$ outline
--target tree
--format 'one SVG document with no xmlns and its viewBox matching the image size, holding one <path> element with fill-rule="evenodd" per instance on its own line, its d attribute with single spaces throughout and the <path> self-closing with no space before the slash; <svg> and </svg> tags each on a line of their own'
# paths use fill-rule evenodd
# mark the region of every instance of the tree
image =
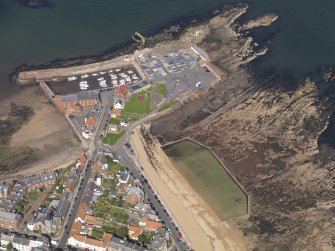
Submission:
<svg viewBox="0 0 335 251">
<path fill-rule="evenodd" d="M 12 242 L 9 242 L 6 247 L 6 251 L 10 251 L 14 250 Z"/>
</svg>

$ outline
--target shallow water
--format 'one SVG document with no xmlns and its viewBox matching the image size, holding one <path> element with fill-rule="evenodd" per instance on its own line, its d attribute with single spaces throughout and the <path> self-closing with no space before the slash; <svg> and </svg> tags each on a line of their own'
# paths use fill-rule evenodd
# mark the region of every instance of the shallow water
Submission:
<svg viewBox="0 0 335 251">
<path fill-rule="evenodd" d="M 18 65 L 25 62 L 40 64 L 53 59 L 96 54 L 100 53 L 109 48 L 124 44 L 130 40 L 131 34 L 137 31 L 147 35 L 157 31 L 175 20 L 206 16 L 210 11 L 224 4 L 241 2 L 234 0 L 84 0 L 54 0 L 55 7 L 51 9 L 32 9 L 15 4 L 8 0 L 0 0 L 0 93 L 3 94 L 12 88 L 9 84 L 7 75 Z M 281 71 L 287 71 L 296 76 L 302 76 L 326 64 L 333 64 L 335 56 L 335 30 L 332 26 L 335 22 L 335 1 L 329 0 L 312 1 L 308 0 L 249 0 L 250 8 L 246 18 L 255 17 L 260 14 L 270 11 L 278 13 L 280 17 L 279 21 L 269 29 L 259 29 L 254 32 L 258 41 L 267 40 L 272 33 L 269 53 L 257 65 L 263 67 L 273 67 Z"/>
</svg>

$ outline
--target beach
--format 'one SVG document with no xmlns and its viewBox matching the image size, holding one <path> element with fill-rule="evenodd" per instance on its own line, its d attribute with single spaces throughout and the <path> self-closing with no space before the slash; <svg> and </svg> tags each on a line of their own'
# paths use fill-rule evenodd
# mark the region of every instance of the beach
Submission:
<svg viewBox="0 0 335 251">
<path fill-rule="evenodd" d="M 177 170 L 163 151 L 157 141 L 154 142 L 154 147 L 150 146 L 153 156 L 150 156 L 151 159 L 155 158 L 155 166 L 152 165 L 145 148 L 148 147 L 142 137 L 138 126 L 130 138 L 138 154 L 138 159 L 139 165 L 143 167 L 145 173 L 150 183 L 166 206 L 169 210 L 171 215 L 180 227 L 187 240 L 195 250 L 232 250 L 243 251 L 249 249 L 247 240 L 243 237 L 241 232 L 233 227 L 227 222 L 220 221 L 213 211 L 202 199 L 185 179 Z"/>
</svg>

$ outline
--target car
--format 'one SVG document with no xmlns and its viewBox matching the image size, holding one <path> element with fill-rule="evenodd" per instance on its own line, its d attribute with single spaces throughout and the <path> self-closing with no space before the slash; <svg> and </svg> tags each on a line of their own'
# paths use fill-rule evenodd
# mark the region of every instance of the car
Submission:
<svg viewBox="0 0 335 251">
<path fill-rule="evenodd" d="M 151 187 L 152 186 L 148 185 L 148 188 L 151 189 Z"/>
<path fill-rule="evenodd" d="M 125 167 L 126 171 L 129 171 L 129 168 L 127 167 Z"/>
<path fill-rule="evenodd" d="M 146 179 L 144 179 L 144 182 L 148 184 L 148 180 Z"/>
<path fill-rule="evenodd" d="M 142 166 L 140 166 L 141 170 L 144 170 Z"/>
</svg>

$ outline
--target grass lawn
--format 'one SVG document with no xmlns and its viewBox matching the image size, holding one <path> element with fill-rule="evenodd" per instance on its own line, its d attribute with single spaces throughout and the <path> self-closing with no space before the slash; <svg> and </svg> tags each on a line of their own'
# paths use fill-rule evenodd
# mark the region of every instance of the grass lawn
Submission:
<svg viewBox="0 0 335 251">
<path fill-rule="evenodd" d="M 120 119 L 116 118 L 112 118 L 109 120 L 109 124 L 116 125 L 120 125 L 121 122 Z"/>
<path fill-rule="evenodd" d="M 158 94 L 163 97 L 167 96 L 168 93 L 167 86 L 166 84 L 158 84 L 156 88 L 156 90 L 157 94 Z"/>
<path fill-rule="evenodd" d="M 224 220 L 247 214 L 247 196 L 226 170 L 221 165 L 219 161 L 205 148 L 197 144 L 187 140 L 165 147 L 164 150 L 174 163 L 176 167 L 180 172 L 188 181 L 191 185 L 223 221 Z"/>
<path fill-rule="evenodd" d="M 102 184 L 102 186 L 103 188 L 112 190 L 116 189 L 116 187 L 117 183 L 116 178 L 114 179 L 103 179 Z"/>
<path fill-rule="evenodd" d="M 177 102 L 178 101 L 173 101 L 166 103 L 161 106 L 158 110 L 158 112 L 160 112 L 168 109 L 174 106 Z"/>
<path fill-rule="evenodd" d="M 38 192 L 36 190 L 32 190 L 33 191 L 29 191 L 27 194 L 27 198 L 28 198 L 30 202 L 34 202 L 37 198 L 38 196 Z"/>
<path fill-rule="evenodd" d="M 151 89 L 148 89 L 135 94 L 131 96 L 129 101 L 125 103 L 125 107 L 123 113 L 126 117 L 129 114 L 141 115 L 145 115 L 150 112 L 151 94 Z"/>
<path fill-rule="evenodd" d="M 98 239 L 98 240 L 102 239 L 104 233 L 102 229 L 96 228 L 95 227 L 92 231 L 90 238 L 91 236 L 91 238 Z"/>
<path fill-rule="evenodd" d="M 128 236 L 128 231 L 126 227 L 122 227 L 117 225 L 110 225 L 106 226 L 103 226 L 103 230 L 106 232 L 111 233 L 114 235 L 115 235 L 120 238 L 123 238 Z"/>
<path fill-rule="evenodd" d="M 124 224 L 127 223 L 128 217 L 128 216 L 124 209 L 117 208 L 113 207 L 110 200 L 109 199 L 105 199 L 94 204 L 93 209 L 96 214 L 97 217 L 106 219 L 110 219 L 111 217 L 116 220 L 116 221 Z"/>
<path fill-rule="evenodd" d="M 118 140 L 124 136 L 125 132 L 123 131 L 116 134 L 114 133 L 107 133 L 105 137 L 102 142 L 102 143 L 110 145 L 114 145 Z"/>
</svg>

